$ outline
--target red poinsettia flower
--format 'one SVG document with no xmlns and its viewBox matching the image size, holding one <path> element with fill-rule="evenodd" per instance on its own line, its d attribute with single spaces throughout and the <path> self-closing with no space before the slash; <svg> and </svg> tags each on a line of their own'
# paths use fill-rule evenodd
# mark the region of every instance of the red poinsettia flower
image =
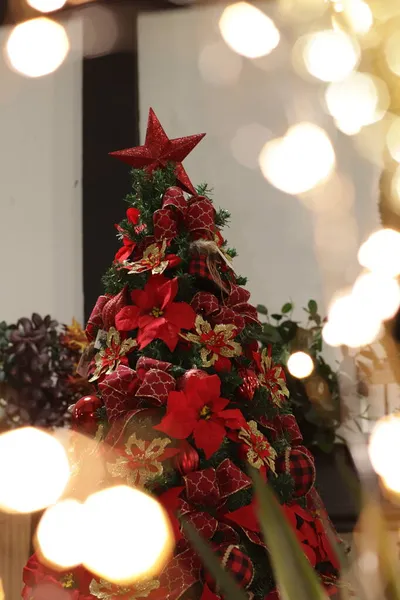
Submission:
<svg viewBox="0 0 400 600">
<path fill-rule="evenodd" d="M 123 245 L 117 252 L 115 256 L 115 262 L 123 262 L 129 258 L 136 245 L 136 242 L 132 240 L 127 236 L 125 231 L 118 225 L 116 225 L 117 230 L 123 235 L 122 239 Z M 133 225 L 137 225 L 140 215 L 140 211 L 137 209 L 132 207 L 127 209 L 126 216 L 129 222 Z"/>
<path fill-rule="evenodd" d="M 23 573 L 23 578 L 24 586 L 21 597 L 25 600 L 95 600 L 95 598 L 90 592 L 90 584 L 93 578 L 89 572 L 81 566 L 65 571 L 55 571 L 44 565 L 40 562 L 37 554 L 33 554 L 24 568 Z"/>
<path fill-rule="evenodd" d="M 161 274 L 168 268 L 173 268 L 180 264 L 181 258 L 174 254 L 166 254 L 167 241 L 163 239 L 162 243 L 157 243 L 151 244 L 144 250 L 142 258 L 133 262 L 125 261 L 122 267 L 128 270 L 129 274 L 135 274 L 150 271 L 154 274 Z"/>
<path fill-rule="evenodd" d="M 253 352 L 253 357 L 258 369 L 258 377 L 261 384 L 267 388 L 270 393 L 273 403 L 280 407 L 284 400 L 289 397 L 289 391 L 286 385 L 286 379 L 284 371 L 281 365 L 275 365 L 272 360 L 271 354 L 272 350 L 270 345 L 267 349 L 265 349 L 261 352 Z"/>
<path fill-rule="evenodd" d="M 220 378 L 216 375 L 210 375 L 200 379 L 194 378 L 188 380 L 184 392 L 171 392 L 168 397 L 167 412 L 159 425 L 154 427 L 176 439 L 185 439 L 193 435 L 196 446 L 205 452 L 206 458 L 210 458 L 219 448 L 226 434 L 226 429 L 239 429 L 247 424 L 240 410 L 236 409 L 225 410 L 230 401 L 220 397 Z"/>
<path fill-rule="evenodd" d="M 116 324 L 119 331 L 128 331 L 139 328 L 137 338 L 140 350 L 146 346 L 155 339 L 162 339 L 171 351 L 175 350 L 182 329 L 190 330 L 194 325 L 196 314 L 189 304 L 182 302 L 173 302 L 178 290 L 178 278 L 168 279 L 161 275 L 153 275 L 147 282 L 143 290 L 132 290 L 131 295 L 132 305 L 124 307 L 116 316 Z"/>
</svg>

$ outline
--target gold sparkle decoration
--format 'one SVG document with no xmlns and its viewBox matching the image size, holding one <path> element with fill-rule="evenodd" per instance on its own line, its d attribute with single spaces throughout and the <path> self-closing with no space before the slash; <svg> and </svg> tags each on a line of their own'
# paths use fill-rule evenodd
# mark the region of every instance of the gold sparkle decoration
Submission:
<svg viewBox="0 0 400 600">
<path fill-rule="evenodd" d="M 260 383 L 266 387 L 270 392 L 273 403 L 280 407 L 285 399 L 289 397 L 289 391 L 286 385 L 286 380 L 283 368 L 279 365 L 275 365 L 272 360 L 270 347 L 267 351 L 266 347 L 261 353 L 260 370 L 261 371 L 258 376 Z"/>
<path fill-rule="evenodd" d="M 86 335 L 79 322 L 74 318 L 71 325 L 67 326 L 65 335 L 63 336 L 62 341 L 64 345 L 73 350 L 77 350 L 81 353 L 85 350 L 88 345 L 88 341 Z"/>
<path fill-rule="evenodd" d="M 74 577 L 72 573 L 68 573 L 64 575 L 61 580 L 62 587 L 66 589 L 71 589 L 75 586 L 75 582 Z"/>
<path fill-rule="evenodd" d="M 158 243 L 151 244 L 144 250 L 143 257 L 139 260 L 135 262 L 125 262 L 123 267 L 128 268 L 129 274 L 136 274 L 151 270 L 152 274 L 162 274 L 168 266 L 169 262 L 168 260 L 163 260 L 165 257 L 165 252 L 167 244 L 165 238 L 160 246 Z"/>
<path fill-rule="evenodd" d="M 120 333 L 112 326 L 107 333 L 106 347 L 102 348 L 95 356 L 96 369 L 90 380 L 92 382 L 99 378 L 102 373 L 110 374 L 117 369 L 123 358 L 137 345 L 137 340 L 130 338 L 126 339 L 121 342 Z"/>
<path fill-rule="evenodd" d="M 100 579 L 100 581 L 93 579 L 90 585 L 90 593 L 95 597 L 101 600 L 115 600 L 119 596 L 123 597 L 123 600 L 135 600 L 148 597 L 150 593 L 160 587 L 160 583 L 158 580 L 154 579 L 137 583 L 134 587 L 122 587 L 114 585 L 104 580 Z"/>
<path fill-rule="evenodd" d="M 239 432 L 238 438 L 248 447 L 246 457 L 250 465 L 259 470 L 264 464 L 275 474 L 275 461 L 277 454 L 274 448 L 269 443 L 263 434 L 258 429 L 256 421 L 249 421 L 247 424 L 247 428 L 242 427 Z"/>
<path fill-rule="evenodd" d="M 204 367 L 209 367 L 214 365 L 221 357 L 226 358 L 230 358 L 242 355 L 242 348 L 240 344 L 234 341 L 237 331 L 234 324 L 217 324 L 213 329 L 209 322 L 203 319 L 202 315 L 197 315 L 195 323 L 196 334 L 193 333 L 181 334 L 183 338 L 193 343 L 201 345 L 200 355 Z"/>
<path fill-rule="evenodd" d="M 162 460 L 167 458 L 165 450 L 171 441 L 167 438 L 158 438 L 154 439 L 149 442 L 137 438 L 136 433 L 132 433 L 126 442 L 124 455 L 118 457 L 115 463 L 108 463 L 107 468 L 110 474 L 114 477 L 119 477 L 125 479 L 128 485 L 142 487 L 146 482 L 155 477 L 162 475 L 163 469 Z"/>
</svg>

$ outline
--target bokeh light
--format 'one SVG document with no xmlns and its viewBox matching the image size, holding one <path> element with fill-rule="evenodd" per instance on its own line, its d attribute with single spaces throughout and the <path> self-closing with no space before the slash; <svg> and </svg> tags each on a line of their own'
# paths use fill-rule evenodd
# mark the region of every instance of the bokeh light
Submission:
<svg viewBox="0 0 400 600">
<path fill-rule="evenodd" d="M 385 56 L 388 66 L 393 73 L 400 76 L 400 31 L 396 30 L 388 38 L 385 43 L 384 48 Z"/>
<path fill-rule="evenodd" d="M 373 23 L 373 16 L 370 6 L 363 0 L 342 0 L 339 2 L 334 2 L 334 10 L 339 13 L 347 28 L 350 29 L 354 34 L 363 35 L 367 33 L 371 30 Z"/>
<path fill-rule="evenodd" d="M 110 582 L 127 584 L 145 576 L 153 576 L 162 569 L 172 550 L 173 540 L 168 520 L 161 506 L 155 499 L 136 489 L 125 486 L 117 486 L 97 492 L 89 497 L 84 504 L 86 538 L 84 564 L 89 570 Z"/>
<path fill-rule="evenodd" d="M 348 135 L 352 135 L 359 132 L 362 127 L 373 123 L 381 119 L 384 115 L 388 107 L 390 99 L 386 84 L 381 80 L 366 73 L 362 73 L 357 72 L 351 74 L 343 81 L 331 83 L 328 87 L 325 94 L 325 99 L 328 110 L 333 117 L 339 129 Z"/>
<path fill-rule="evenodd" d="M 386 141 L 388 149 L 392 157 L 395 161 L 400 163 L 400 118 L 397 117 L 393 119 L 386 136 Z"/>
<path fill-rule="evenodd" d="M 309 22 L 322 16 L 326 11 L 328 7 L 328 3 L 324 0 L 278 0 L 278 11 L 286 21 L 292 21 L 298 23 L 302 23 Z"/>
<path fill-rule="evenodd" d="M 31 427 L 24 427 L 0 435 L 0 506 L 3 511 L 11 512 L 29 513 L 43 509 L 56 502 L 62 494 L 68 482 L 70 474 L 70 468 L 66 452 L 61 444 L 52 435 Z"/>
<path fill-rule="evenodd" d="M 372 313 L 376 314 L 379 319 L 386 320 L 394 316 L 397 311 L 400 304 L 400 287 L 398 282 L 393 278 L 375 272 L 362 274 L 356 281 L 353 287 L 352 295 L 355 297 L 356 302 L 362 303 L 368 306 Z"/>
<path fill-rule="evenodd" d="M 294 49 L 295 57 L 298 52 L 298 48 L 302 47 L 302 54 L 305 65 L 308 72 L 315 77 L 323 81 L 330 82 L 339 81 L 345 79 L 358 65 L 360 58 L 360 48 L 356 41 L 344 32 L 339 30 L 326 30 L 312 33 L 295 45 Z"/>
<path fill-rule="evenodd" d="M 312 359 L 310 355 L 302 351 L 298 351 L 291 354 L 289 358 L 287 363 L 287 367 L 290 373 L 295 377 L 300 379 L 308 377 L 314 369 L 314 364 Z"/>
<path fill-rule="evenodd" d="M 246 2 L 237 2 L 225 8 L 219 21 L 219 26 L 221 34 L 226 44 L 236 52 L 249 58 L 257 58 L 268 54 L 278 45 L 280 38 L 280 34 L 273 21 L 264 13 L 254 6 Z"/>
<path fill-rule="evenodd" d="M 84 558 L 85 530 L 85 526 L 84 513 L 82 504 L 75 500 L 69 499 L 60 502 L 48 508 L 41 519 L 36 534 L 36 541 L 38 546 L 38 550 L 44 559 L 61 569 L 66 569 L 76 566 L 81 563 Z"/>
<path fill-rule="evenodd" d="M 33 8 L 38 11 L 45 13 L 51 12 L 60 9 L 66 2 L 66 0 L 27 0 L 27 3 Z"/>
<path fill-rule="evenodd" d="M 332 304 L 328 313 L 328 322 L 323 329 L 323 337 L 326 343 L 333 346 L 346 345 L 353 348 L 357 348 L 372 343 L 379 335 L 381 331 L 381 320 L 379 316 L 371 310 L 371 307 L 359 301 L 357 297 L 349 293 L 337 298 Z"/>
<path fill-rule="evenodd" d="M 358 253 L 358 261 L 362 266 L 387 277 L 394 277 L 400 274 L 400 233 L 394 230 L 388 228 L 382 229 L 370 235 L 368 239 L 361 246 Z"/>
<path fill-rule="evenodd" d="M 333 147 L 329 138 L 325 131 L 314 124 L 308 123 L 301 123 L 290 128 L 284 137 L 267 142 L 260 154 L 259 159 L 260 168 L 265 178 L 275 187 L 289 194 L 298 194 L 308 191 L 327 179 L 333 170 L 335 163 L 335 155 Z"/>
<path fill-rule="evenodd" d="M 248 168 L 253 169 L 258 168 L 258 157 L 260 152 L 267 140 L 271 139 L 272 135 L 268 129 L 260 124 L 256 123 L 252 123 L 241 127 L 236 132 L 231 142 L 231 149 L 234 157 L 238 163 Z"/>
<path fill-rule="evenodd" d="M 237 54 L 231 50 L 222 42 L 219 42 L 211 44 L 205 45 L 202 49 L 199 55 L 198 64 L 200 72 L 204 80 L 209 83 L 216 86 L 231 85 L 238 81 L 242 68 L 242 58 Z"/>
<path fill-rule="evenodd" d="M 374 469 L 383 479 L 386 486 L 394 491 L 400 492 L 400 473 L 398 467 L 398 457 L 400 453 L 400 417 L 397 413 L 381 418 L 376 424 L 369 439 L 369 456 Z"/>
<path fill-rule="evenodd" d="M 14 27 L 7 41 L 6 50 L 12 68 L 20 73 L 29 77 L 38 77 L 43 76 L 55 71 L 64 62 L 69 50 L 69 42 L 68 37 L 63 26 L 48 18 L 42 17 L 24 22 Z"/>
</svg>

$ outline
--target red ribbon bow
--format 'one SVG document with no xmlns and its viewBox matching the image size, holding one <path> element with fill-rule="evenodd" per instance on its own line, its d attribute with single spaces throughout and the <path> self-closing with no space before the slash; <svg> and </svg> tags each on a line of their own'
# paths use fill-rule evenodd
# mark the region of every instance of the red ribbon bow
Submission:
<svg viewBox="0 0 400 600">
<path fill-rule="evenodd" d="M 116 296 L 104 295 L 99 296 L 88 320 L 85 331 L 87 338 L 90 342 L 94 341 L 99 330 L 102 329 L 107 330 L 115 326 L 115 316 L 123 307 L 127 305 L 126 288 L 123 288 Z"/>
<path fill-rule="evenodd" d="M 294 415 L 289 414 L 284 415 L 278 415 L 273 420 L 269 420 L 264 416 L 257 418 L 258 423 L 270 431 L 272 441 L 276 441 L 276 439 L 284 437 L 288 440 L 291 445 L 296 445 L 302 442 L 303 438 Z"/>
<path fill-rule="evenodd" d="M 196 239 L 204 237 L 212 239 L 216 230 L 215 221 L 215 210 L 210 200 L 202 196 L 193 196 L 186 201 L 183 190 L 177 187 L 170 187 L 166 191 L 163 197 L 162 208 L 157 210 L 153 215 L 154 233 L 155 240 L 160 240 L 164 239 L 169 240 L 173 239 L 178 233 L 178 223 L 183 222 L 184 226 L 192 235 Z"/>
<path fill-rule="evenodd" d="M 159 406 L 166 404 L 169 392 L 173 391 L 176 386 L 176 382 L 172 375 L 167 372 L 171 365 L 166 362 L 140 356 L 136 366 L 136 371 L 124 365 L 120 365 L 117 370 L 107 376 L 98 384 L 106 409 L 109 422 L 113 422 L 130 411 L 139 407 L 143 398 L 150 399 L 154 405 Z"/>
</svg>

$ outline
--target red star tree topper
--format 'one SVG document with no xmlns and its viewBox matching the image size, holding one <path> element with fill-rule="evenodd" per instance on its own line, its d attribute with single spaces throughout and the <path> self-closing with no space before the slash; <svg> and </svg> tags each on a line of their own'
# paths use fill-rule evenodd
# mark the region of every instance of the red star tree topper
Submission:
<svg viewBox="0 0 400 600">
<path fill-rule="evenodd" d="M 150 107 L 146 134 L 145 145 L 113 152 L 109 154 L 113 156 L 135 168 L 144 168 L 148 174 L 152 174 L 155 169 L 164 168 L 169 163 L 176 163 L 175 174 L 179 185 L 186 191 L 195 194 L 195 190 L 182 164 L 185 157 L 189 154 L 206 134 L 199 134 L 173 139 L 169 139 L 159 121 L 153 110 Z"/>
</svg>

